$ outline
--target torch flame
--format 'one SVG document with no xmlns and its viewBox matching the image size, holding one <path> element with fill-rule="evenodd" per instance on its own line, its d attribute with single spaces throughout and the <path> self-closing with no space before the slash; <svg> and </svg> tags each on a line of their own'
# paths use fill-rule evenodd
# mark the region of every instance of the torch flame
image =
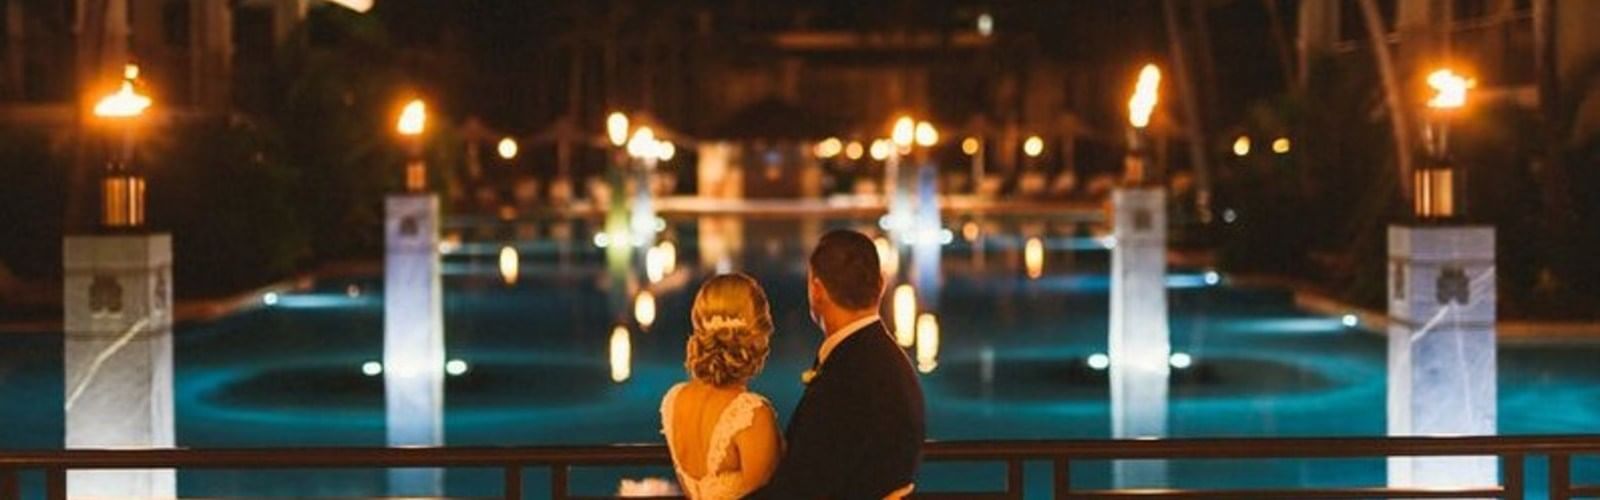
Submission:
<svg viewBox="0 0 1600 500">
<path fill-rule="evenodd" d="M 937 129 L 930 123 L 925 121 L 916 123 L 914 135 L 915 141 L 918 146 L 927 147 L 933 146 L 938 143 L 939 135 Z"/>
<path fill-rule="evenodd" d="M 627 152 L 632 156 L 637 158 L 658 157 L 659 154 L 658 145 L 654 131 L 650 127 L 646 126 L 637 129 L 626 143 Z"/>
<path fill-rule="evenodd" d="M 1427 102 L 1427 107 L 1441 109 L 1451 109 L 1463 107 L 1465 103 L 1467 90 L 1475 87 L 1477 82 L 1473 79 L 1461 76 L 1448 69 L 1441 69 L 1429 74 L 1427 78 L 1427 84 L 1436 90 L 1436 95 Z"/>
<path fill-rule="evenodd" d="M 404 107 L 397 124 L 397 129 L 400 134 L 411 136 L 419 135 L 423 132 L 426 119 L 426 112 L 425 105 L 421 99 L 414 99 L 408 103 Z"/>
<path fill-rule="evenodd" d="M 620 112 L 612 112 L 607 116 L 606 126 L 608 138 L 614 146 L 621 147 L 627 142 L 629 129 L 629 121 L 626 115 Z"/>
<path fill-rule="evenodd" d="M 133 81 L 138 77 L 139 69 L 137 65 L 128 64 L 124 69 L 124 79 L 118 91 L 104 97 L 95 105 L 93 112 L 95 116 L 111 118 L 129 118 L 139 116 L 152 104 L 152 100 L 147 96 L 137 93 L 133 86 Z"/>
<path fill-rule="evenodd" d="M 910 116 L 901 116 L 894 124 L 891 135 L 892 142 L 897 146 L 901 148 L 909 148 L 913 143 L 915 139 L 915 130 L 916 124 Z"/>
<path fill-rule="evenodd" d="M 1147 64 L 1142 68 L 1137 81 L 1134 94 L 1129 101 L 1129 120 L 1132 126 L 1142 129 L 1148 125 L 1150 117 L 1158 101 L 1158 92 L 1161 76 L 1159 68 L 1153 64 Z"/>
<path fill-rule="evenodd" d="M 497 152 L 502 159 L 510 160 L 516 157 L 519 151 L 519 146 L 515 139 L 510 137 L 505 137 L 500 140 L 497 145 Z"/>
</svg>

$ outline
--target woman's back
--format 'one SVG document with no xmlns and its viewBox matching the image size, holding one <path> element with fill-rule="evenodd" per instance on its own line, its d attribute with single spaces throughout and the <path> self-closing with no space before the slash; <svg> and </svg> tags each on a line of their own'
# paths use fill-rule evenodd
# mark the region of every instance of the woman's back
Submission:
<svg viewBox="0 0 1600 500">
<path fill-rule="evenodd" d="M 764 291 L 754 279 L 742 274 L 723 274 L 707 280 L 697 293 L 690 313 L 691 333 L 685 343 L 685 367 L 692 382 L 677 384 L 664 396 L 661 409 L 663 429 L 683 491 L 691 499 L 738 499 L 764 485 L 776 468 L 780 447 L 775 415 L 766 399 L 747 391 L 747 383 L 761 371 L 768 355 L 772 324 L 769 304 Z"/>
<path fill-rule="evenodd" d="M 734 387 L 718 387 L 699 382 L 690 382 L 676 385 L 664 397 L 661 408 L 663 429 L 684 494 L 695 499 L 739 498 L 764 484 L 776 466 L 780 447 L 775 415 L 769 403 L 759 395 L 746 391 L 742 385 Z"/>
</svg>

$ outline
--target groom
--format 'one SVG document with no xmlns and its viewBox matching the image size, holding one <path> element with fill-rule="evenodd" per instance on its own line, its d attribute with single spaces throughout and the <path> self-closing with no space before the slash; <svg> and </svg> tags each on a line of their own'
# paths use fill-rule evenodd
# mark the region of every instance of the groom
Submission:
<svg viewBox="0 0 1600 500">
<path fill-rule="evenodd" d="M 792 416 L 786 433 L 787 451 L 768 485 L 751 496 L 759 498 L 827 498 L 874 499 L 909 495 L 920 462 L 924 431 L 924 402 L 918 380 L 906 355 L 890 336 L 878 314 L 884 281 L 875 244 L 859 232 L 835 229 L 823 236 L 809 259 L 808 286 L 812 316 L 825 334 L 813 369 L 805 375 L 807 388 Z"/>
</svg>

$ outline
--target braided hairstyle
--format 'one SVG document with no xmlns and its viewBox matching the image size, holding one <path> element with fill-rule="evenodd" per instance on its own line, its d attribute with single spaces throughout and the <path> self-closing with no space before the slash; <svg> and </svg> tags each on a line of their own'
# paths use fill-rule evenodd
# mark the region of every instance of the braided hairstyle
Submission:
<svg viewBox="0 0 1600 500">
<path fill-rule="evenodd" d="M 761 371 L 769 354 L 769 342 L 773 327 L 768 300 L 764 291 L 754 279 L 744 274 L 736 273 L 716 276 L 704 283 L 695 297 L 691 313 L 692 331 L 687 341 L 685 367 L 692 378 L 717 386 L 746 382 Z"/>
</svg>

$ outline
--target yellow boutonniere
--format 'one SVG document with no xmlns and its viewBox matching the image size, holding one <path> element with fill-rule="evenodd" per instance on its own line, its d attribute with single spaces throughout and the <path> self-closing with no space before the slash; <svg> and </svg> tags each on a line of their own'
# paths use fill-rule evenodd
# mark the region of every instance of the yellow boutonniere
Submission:
<svg viewBox="0 0 1600 500">
<path fill-rule="evenodd" d="M 808 369 L 801 374 L 801 380 L 804 385 L 809 385 L 819 374 L 819 369 Z"/>
</svg>

